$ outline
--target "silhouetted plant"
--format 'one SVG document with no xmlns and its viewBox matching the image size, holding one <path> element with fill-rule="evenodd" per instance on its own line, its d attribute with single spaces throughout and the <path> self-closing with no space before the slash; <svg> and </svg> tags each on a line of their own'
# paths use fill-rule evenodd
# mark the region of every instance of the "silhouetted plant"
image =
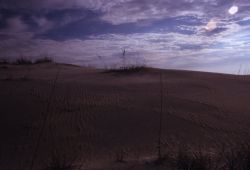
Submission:
<svg viewBox="0 0 250 170">
<path fill-rule="evenodd" d="M 162 124 L 163 108 L 163 92 L 164 94 L 163 89 L 163 82 L 162 73 L 160 73 L 160 110 L 159 121 L 159 125 L 158 140 L 158 147 L 157 145 L 158 151 L 158 159 L 161 160 L 162 158 L 162 147 L 161 149 L 162 145 Z"/>
<path fill-rule="evenodd" d="M 144 66 L 135 65 L 131 65 L 126 67 L 121 67 L 109 69 L 104 72 L 109 73 L 122 73 L 126 74 L 135 73 L 141 72 L 146 70 L 146 67 Z"/>
<path fill-rule="evenodd" d="M 224 158 L 225 156 L 225 161 L 227 169 L 230 170 L 249 170 L 250 168 L 250 146 L 247 144 L 241 144 L 240 147 L 236 148 L 233 148 L 226 152 Z"/>
<path fill-rule="evenodd" d="M 176 166 L 178 170 L 209 170 L 212 168 L 212 164 L 211 159 L 210 157 L 204 154 L 200 151 L 201 152 L 189 152 L 188 149 L 180 149 L 178 153 L 176 159 Z"/>
<path fill-rule="evenodd" d="M 122 52 L 122 57 L 121 55 L 122 63 L 120 64 L 117 65 L 119 66 L 109 67 L 105 66 L 105 71 L 103 72 L 110 73 L 125 73 L 123 74 L 135 73 L 143 71 L 147 70 L 146 69 L 146 63 L 145 59 L 135 58 L 131 58 L 131 61 L 129 62 L 126 60 L 130 59 L 126 57 L 126 52 L 127 54 L 125 47 Z M 103 58 L 100 56 L 97 57 L 101 60 Z"/>
<path fill-rule="evenodd" d="M 26 58 L 20 57 L 22 58 L 17 59 L 14 64 L 21 65 L 29 65 L 33 64 L 32 61 Z"/>
<path fill-rule="evenodd" d="M 53 61 L 53 59 L 49 57 L 45 56 L 46 57 L 40 58 L 34 61 L 36 62 L 33 63 L 37 64 L 50 63 L 54 62 Z"/>
<path fill-rule="evenodd" d="M 38 136 L 37 142 L 35 146 L 35 149 L 32 155 L 30 167 L 30 168 L 28 169 L 33 170 L 34 166 L 36 160 L 40 145 L 42 137 L 48 121 L 50 111 L 52 103 L 52 99 L 54 95 L 58 79 L 60 72 L 60 68 L 59 68 L 56 75 L 54 80 L 52 84 L 51 90 L 48 97 L 48 100 L 45 107 L 46 111 L 45 109 L 44 116 L 42 122 L 42 123 Z"/>
</svg>

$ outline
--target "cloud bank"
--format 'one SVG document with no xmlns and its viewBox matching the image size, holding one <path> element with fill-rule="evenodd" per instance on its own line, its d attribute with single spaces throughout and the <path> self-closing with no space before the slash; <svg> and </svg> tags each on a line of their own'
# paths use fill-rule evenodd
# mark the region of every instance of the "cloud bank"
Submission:
<svg viewBox="0 0 250 170">
<path fill-rule="evenodd" d="M 248 31 L 250 26 L 250 2 L 246 0 L 240 0 L 236 1 L 228 0 L 158 0 L 154 1 L 150 0 L 73 0 L 69 1 L 63 0 L 46 0 L 42 1 L 30 0 L 2 0 L 0 3 L 0 55 L 12 59 L 22 55 L 28 56 L 36 58 L 42 55 L 50 55 L 62 62 L 67 62 L 82 65 L 91 65 L 100 67 L 119 63 L 121 57 L 122 49 L 126 48 L 128 58 L 145 59 L 148 65 L 155 67 L 185 69 L 234 73 L 240 65 L 242 63 L 248 64 L 248 57 L 250 53 L 250 32 Z M 239 10 L 236 14 L 230 15 L 228 11 L 232 5 L 237 5 Z"/>
</svg>

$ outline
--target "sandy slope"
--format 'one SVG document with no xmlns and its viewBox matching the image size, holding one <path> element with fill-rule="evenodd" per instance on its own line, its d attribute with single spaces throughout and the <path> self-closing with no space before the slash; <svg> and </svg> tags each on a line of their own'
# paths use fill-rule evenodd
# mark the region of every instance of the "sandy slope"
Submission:
<svg viewBox="0 0 250 170">
<path fill-rule="evenodd" d="M 0 66 L 0 131 L 1 135 L 0 146 L 0 169 L 11 170 L 29 168 L 41 130 L 44 125 L 34 165 L 36 169 L 41 169 L 47 165 L 52 153 L 56 151 L 60 155 L 83 165 L 87 169 L 132 169 L 132 167 L 139 169 L 147 169 L 139 164 L 144 161 L 153 159 L 156 155 L 157 140 L 159 127 L 160 101 L 160 71 L 163 75 L 164 88 L 163 109 L 163 142 L 164 148 L 172 148 L 172 150 L 183 144 L 188 144 L 195 148 L 202 147 L 209 151 L 213 149 L 218 143 L 239 140 L 249 140 L 250 120 L 250 79 L 247 77 L 218 74 L 182 71 L 147 69 L 140 73 L 128 74 L 105 73 L 101 70 L 90 69 L 67 65 L 47 64 L 27 66 Z M 114 163 L 117 153 L 125 152 L 126 165 Z M 47 121 L 43 121 L 47 115 Z M 55 84 L 55 90 L 52 89 Z"/>
</svg>

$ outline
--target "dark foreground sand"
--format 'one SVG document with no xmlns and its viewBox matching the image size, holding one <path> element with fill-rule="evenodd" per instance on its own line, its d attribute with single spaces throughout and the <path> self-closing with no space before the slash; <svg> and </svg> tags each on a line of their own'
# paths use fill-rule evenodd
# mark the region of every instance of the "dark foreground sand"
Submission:
<svg viewBox="0 0 250 170">
<path fill-rule="evenodd" d="M 58 155 L 67 161 L 72 161 L 76 165 L 82 165 L 83 169 L 162 169 L 149 164 L 157 157 L 157 148 L 159 125 L 159 118 L 161 107 L 161 94 L 160 73 L 162 73 L 163 81 L 163 102 L 162 153 L 174 154 L 179 147 L 187 145 L 194 150 L 199 149 L 205 152 L 213 152 L 218 146 L 224 143 L 234 143 L 240 141 L 247 141 L 250 137 L 250 77 L 183 71 L 148 69 L 133 74 L 113 73 L 105 73 L 101 70 L 58 64 L 42 64 L 40 65 L 22 66 L 6 65 L 0 66 L 0 170 L 29 170 L 32 160 L 34 160 L 34 169 L 41 170 L 47 167 L 53 155 Z M 121 152 L 126 163 L 116 163 L 115 161 Z"/>
</svg>

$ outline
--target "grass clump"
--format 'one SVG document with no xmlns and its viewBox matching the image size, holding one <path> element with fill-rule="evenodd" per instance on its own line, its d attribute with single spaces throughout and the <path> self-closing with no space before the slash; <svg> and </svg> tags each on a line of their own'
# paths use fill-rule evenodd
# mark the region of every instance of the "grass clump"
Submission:
<svg viewBox="0 0 250 170">
<path fill-rule="evenodd" d="M 225 153 L 225 163 L 228 170 L 249 170 L 250 168 L 250 145 L 248 144 L 243 144 L 245 145 L 240 145 L 240 147 L 231 149 Z"/>
<path fill-rule="evenodd" d="M 214 155 L 209 154 L 201 151 L 196 152 L 183 149 L 180 150 L 175 158 L 175 167 L 179 170 L 222 170 L 220 169 L 227 170 L 249 170 L 250 168 L 250 145 L 248 144 L 239 144 L 234 147 L 230 147 L 230 145 L 228 150 L 221 149 L 223 150 L 217 153 L 215 151 Z"/>
<path fill-rule="evenodd" d="M 145 66 L 131 65 L 129 66 L 120 67 L 116 68 L 112 68 L 105 71 L 105 72 L 110 73 L 115 73 L 128 74 L 141 72 L 146 70 L 146 67 Z"/>
<path fill-rule="evenodd" d="M 201 151 L 197 152 L 190 152 L 187 150 L 180 150 L 177 155 L 176 158 L 176 168 L 179 170 L 211 170 L 212 166 L 210 156 L 203 153 Z"/>
<path fill-rule="evenodd" d="M 29 65 L 33 64 L 32 61 L 32 60 L 26 58 L 20 57 L 22 58 L 17 59 L 14 64 L 19 65 Z"/>
<path fill-rule="evenodd" d="M 49 63 L 53 63 L 54 62 L 52 58 L 45 56 L 47 57 L 40 58 L 36 60 L 35 60 L 34 64 L 38 64 Z"/>
<path fill-rule="evenodd" d="M 17 59 L 16 61 L 11 64 L 22 65 L 26 65 L 39 64 L 48 63 L 52 63 L 54 62 L 52 58 L 46 56 L 46 57 L 39 58 L 34 61 L 34 62 L 30 59 L 22 57 Z M 0 64 L 3 63 L 3 62 L 8 64 L 8 62 L 5 60 L 4 59 L 1 63 L 1 59 L 0 61 Z"/>
<path fill-rule="evenodd" d="M 141 72 L 146 70 L 146 66 L 145 66 L 146 61 L 144 59 L 136 57 L 137 58 L 129 58 L 126 56 L 127 52 L 126 49 L 123 49 L 121 58 L 121 62 L 117 68 L 117 66 L 109 68 L 107 68 L 105 72 L 110 73 L 128 74 L 132 73 L 136 73 Z M 99 59 L 102 59 L 101 55 L 100 57 L 99 55 Z"/>
</svg>

